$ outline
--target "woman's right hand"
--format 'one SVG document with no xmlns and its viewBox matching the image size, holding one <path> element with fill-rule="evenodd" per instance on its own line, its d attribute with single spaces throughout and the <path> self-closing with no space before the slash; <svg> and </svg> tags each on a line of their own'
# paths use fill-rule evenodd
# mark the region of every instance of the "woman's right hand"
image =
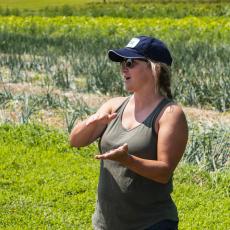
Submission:
<svg viewBox="0 0 230 230">
<path fill-rule="evenodd" d="M 84 121 L 77 124 L 71 132 L 70 137 L 70 144 L 75 147 L 80 147 L 88 145 L 97 139 L 101 134 L 106 127 L 107 124 L 113 119 L 117 116 L 117 113 L 108 113 L 96 112 L 98 113 L 92 115 L 87 119 Z"/>
<path fill-rule="evenodd" d="M 86 120 L 86 126 L 88 126 L 88 125 L 96 123 L 97 124 L 106 125 L 117 116 L 117 113 L 110 113 L 112 114 L 104 113 L 96 113 L 92 115 Z"/>
<path fill-rule="evenodd" d="M 117 116 L 116 109 L 121 105 L 125 98 L 121 97 L 117 97 L 119 98 L 115 98 L 111 99 L 101 106 L 99 110 L 94 114 L 89 117 L 85 120 L 78 123 L 76 125 L 71 132 L 70 137 L 70 142 L 71 146 L 77 147 L 81 147 L 86 146 L 93 142 L 94 141 L 99 137 L 100 137 L 108 124 L 110 122 Z"/>
</svg>

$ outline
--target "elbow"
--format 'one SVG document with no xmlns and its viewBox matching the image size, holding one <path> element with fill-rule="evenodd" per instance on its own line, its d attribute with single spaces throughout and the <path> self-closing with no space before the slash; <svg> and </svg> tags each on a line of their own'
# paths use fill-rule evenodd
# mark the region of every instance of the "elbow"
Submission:
<svg viewBox="0 0 230 230">
<path fill-rule="evenodd" d="M 74 142 L 70 140 L 69 143 L 71 147 L 78 147 Z"/>
<path fill-rule="evenodd" d="M 74 141 L 70 138 L 69 141 L 70 146 L 73 147 L 78 147 Z"/>
<path fill-rule="evenodd" d="M 160 175 L 159 176 L 157 179 L 157 183 L 158 182 L 162 184 L 167 184 L 170 180 L 172 176 L 172 173 L 170 169 L 170 171 L 166 170 L 164 171 L 166 172 L 164 172 Z"/>
<path fill-rule="evenodd" d="M 171 180 L 173 173 L 174 169 L 175 168 L 168 164 L 163 163 L 165 164 L 163 166 L 162 164 L 162 169 L 163 170 L 159 171 L 158 178 L 157 177 L 158 181 L 156 181 L 162 184 L 166 184 L 170 182 L 169 181 Z"/>
<path fill-rule="evenodd" d="M 69 138 L 69 143 L 71 147 L 78 147 L 76 148 L 84 147 L 90 144 L 88 143 L 90 142 L 88 142 L 81 138 L 73 134 L 71 134 Z"/>
<path fill-rule="evenodd" d="M 168 177 L 164 176 L 164 177 L 159 178 L 158 182 L 162 184 L 167 184 L 170 180 L 171 177 L 169 175 Z"/>
<path fill-rule="evenodd" d="M 70 135 L 69 138 L 69 143 L 71 147 L 81 147 L 77 141 L 76 142 L 76 137 L 74 135 Z"/>
<path fill-rule="evenodd" d="M 69 143 L 71 147 L 76 147 L 78 148 L 83 146 L 82 144 L 82 140 L 81 136 L 80 136 L 78 131 L 75 129 L 74 131 L 73 129 L 69 136 Z"/>
</svg>

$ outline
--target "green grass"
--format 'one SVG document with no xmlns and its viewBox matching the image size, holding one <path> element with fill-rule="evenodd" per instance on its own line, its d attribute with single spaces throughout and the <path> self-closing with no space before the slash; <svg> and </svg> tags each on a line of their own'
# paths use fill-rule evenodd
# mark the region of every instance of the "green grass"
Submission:
<svg viewBox="0 0 230 230">
<path fill-rule="evenodd" d="M 9 9 L 14 8 L 23 9 L 27 9 L 34 10 L 42 8 L 49 6 L 50 7 L 68 5 L 72 6 L 76 6 L 76 7 L 90 3 L 103 2 L 103 0 L 99 1 L 101 0 L 38 0 L 34 1 L 22 0 L 8 0 L 6 1 L 1 1 L 0 3 L 0 7 L 8 7 Z M 109 0 L 109 2 L 113 2 L 110 0 Z"/>
<path fill-rule="evenodd" d="M 21 0 L 7 0 L 5 1 L 1 1 L 0 3 L 0 7 L 12 9 L 16 8 L 22 10 L 20 9 L 36 10 L 47 7 L 59 7 L 65 5 L 74 6 L 72 7 L 86 6 L 89 4 L 100 3 L 104 4 L 106 8 L 107 7 L 110 6 L 114 7 L 114 4 L 118 6 L 122 4 L 128 3 L 124 0 L 106 0 L 106 5 L 103 0 L 39 0 L 35 1 Z M 136 0 L 130 0 L 129 3 L 134 4 L 139 4 L 137 3 L 146 4 L 169 4 L 173 3 L 173 4 L 177 3 L 188 4 L 192 2 L 189 0 Z M 193 3 L 197 4 L 202 3 L 208 3 L 208 4 L 212 3 L 216 4 L 217 3 L 226 3 L 229 1 L 227 0 L 218 1 L 214 0 L 193 0 Z"/>
<path fill-rule="evenodd" d="M 61 132 L 35 126 L 23 126 L 13 128 L 9 126 L 2 126 L 0 132 L 2 136 L 0 152 L 1 165 L 0 190 L 0 203 L 1 207 L 0 222 L 1 227 L 18 229 L 20 227 L 24 229 L 41 228 L 64 229 L 73 227 L 75 229 L 90 229 L 91 223 L 90 219 L 94 208 L 98 167 L 98 163 L 87 153 L 95 151 L 95 148 L 85 148 L 79 152 L 77 149 L 71 149 L 68 145 L 66 135 Z M 83 157 L 85 152 L 87 157 Z"/>
<path fill-rule="evenodd" d="M 88 0 L 49 0 L 30 1 L 26 0 L 9 0 L 5 1 L 1 1 L 0 4 L 1 7 L 15 8 L 22 9 L 31 9 L 33 10 L 46 7 L 47 6 L 54 6 L 71 5 L 78 6 L 84 4 L 85 4 L 90 1 Z"/>
<path fill-rule="evenodd" d="M 212 173 L 202 170 L 197 167 L 186 164 L 181 164 L 179 168 L 176 170 L 174 178 L 174 188 L 173 197 L 177 205 L 179 211 L 180 223 L 180 229 L 207 229 L 211 230 L 222 229 L 224 230 L 229 229 L 230 225 L 229 213 L 230 209 L 229 188 L 230 175 L 229 171 L 225 171 Z"/>
<path fill-rule="evenodd" d="M 91 16 L 95 17 L 106 16 L 113 17 L 136 18 L 168 17 L 171 18 L 182 18 L 188 16 L 204 17 L 207 16 L 211 17 L 218 16 L 230 16 L 230 7 L 228 3 L 224 1 L 219 2 L 213 1 L 173 1 L 152 1 L 137 1 L 133 0 L 128 2 L 124 1 L 109 1 L 105 4 L 102 0 L 82 0 L 78 1 L 70 0 L 65 1 L 61 0 L 57 1 L 52 0 L 46 1 L 34 1 L 34 2 L 23 0 L 18 1 L 9 1 L 0 3 L 0 15 L 5 15 L 28 16 L 35 15 L 52 17 L 55 16 Z"/>
<path fill-rule="evenodd" d="M 94 210 L 97 183 L 99 171 L 99 162 L 94 160 L 93 156 L 97 151 L 96 145 L 92 145 L 88 147 L 79 149 L 69 148 L 67 135 L 61 131 L 35 125 L 25 125 L 21 126 L 5 125 L 0 125 L 0 159 L 1 163 L 0 170 L 0 223 L 1 229 L 83 229 L 87 230 L 91 229 L 91 216 Z M 175 173 L 175 186 L 173 196 L 178 206 L 180 218 L 180 229 L 221 229 L 225 230 L 230 228 L 230 222 L 228 216 L 230 206 L 228 185 L 230 173 L 226 171 L 212 173 L 202 170 L 195 166 L 191 166 L 186 164 L 181 164 Z"/>
</svg>

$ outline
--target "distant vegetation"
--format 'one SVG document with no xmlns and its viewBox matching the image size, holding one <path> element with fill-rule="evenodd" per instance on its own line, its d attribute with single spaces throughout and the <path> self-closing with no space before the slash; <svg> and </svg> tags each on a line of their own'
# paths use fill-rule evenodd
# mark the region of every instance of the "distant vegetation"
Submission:
<svg viewBox="0 0 230 230">
<path fill-rule="evenodd" d="M 35 15 L 51 17 L 56 16 L 90 16 L 94 17 L 107 16 L 113 17 L 136 18 L 146 18 L 159 17 L 182 18 L 188 16 L 193 16 L 200 17 L 207 16 L 211 17 L 216 16 L 230 16 L 230 7 L 228 2 L 224 3 L 219 1 L 211 3 L 206 2 L 204 3 L 196 2 L 196 3 L 188 1 L 186 4 L 182 2 L 167 2 L 163 4 L 159 2 L 143 3 L 140 2 L 136 3 L 132 3 L 132 1 L 125 1 L 121 3 L 113 2 L 108 4 L 104 4 L 100 2 L 94 3 L 74 5 L 70 5 L 66 4 L 58 6 L 57 4 L 53 5 L 47 5 L 37 9 L 30 8 L 26 9 L 20 7 L 16 8 L 0 7 L 0 15 L 6 16 L 10 15 L 21 16 L 28 16 Z"/>
<path fill-rule="evenodd" d="M 116 64 L 109 62 L 106 53 L 108 49 L 124 46 L 133 35 L 148 34 L 160 38 L 167 43 L 173 54 L 173 92 L 176 99 L 184 105 L 199 106 L 225 111 L 230 108 L 230 84 L 229 77 L 230 67 L 229 63 L 230 51 L 229 39 L 230 35 L 229 17 L 187 17 L 179 19 L 158 17 L 142 19 L 134 19 L 107 17 L 96 18 L 92 17 L 61 17 L 47 18 L 38 16 L 34 17 L 18 17 L 6 16 L 0 18 L 0 30 L 1 34 L 0 41 L 1 59 L 0 64 L 2 77 L 5 81 L 16 82 L 34 82 L 37 77 L 47 76 L 51 83 L 63 89 L 69 89 L 76 86 L 83 91 L 93 92 L 98 91 L 104 94 L 124 94 L 123 87 Z M 80 78 L 86 83 L 79 86 L 74 83 Z"/>
</svg>

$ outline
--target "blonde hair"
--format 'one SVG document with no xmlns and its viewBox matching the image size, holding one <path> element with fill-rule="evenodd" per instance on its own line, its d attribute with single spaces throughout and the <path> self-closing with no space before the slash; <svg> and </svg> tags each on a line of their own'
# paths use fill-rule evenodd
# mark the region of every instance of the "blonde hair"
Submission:
<svg viewBox="0 0 230 230">
<path fill-rule="evenodd" d="M 159 62 L 154 62 L 150 60 L 149 61 L 152 71 L 155 83 L 155 92 L 159 92 L 160 94 L 165 96 L 171 99 L 173 98 L 171 90 L 171 70 L 169 66 L 167 64 Z"/>
</svg>

